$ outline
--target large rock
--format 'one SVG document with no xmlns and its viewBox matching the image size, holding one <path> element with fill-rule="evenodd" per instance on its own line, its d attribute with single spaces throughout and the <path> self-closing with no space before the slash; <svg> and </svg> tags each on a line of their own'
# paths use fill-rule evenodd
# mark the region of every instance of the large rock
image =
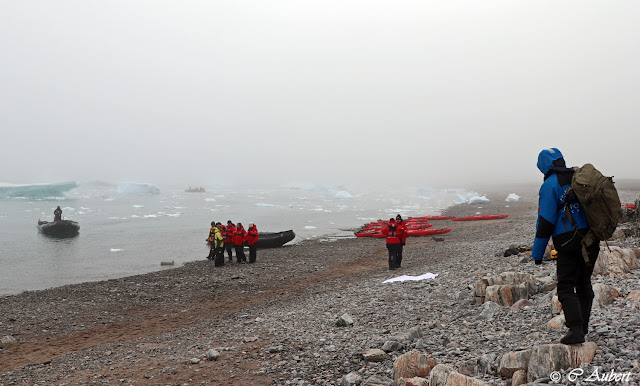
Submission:
<svg viewBox="0 0 640 386">
<path fill-rule="evenodd" d="M 423 337 L 423 333 L 420 327 L 413 327 L 406 331 L 406 332 L 391 336 L 386 339 L 389 341 L 394 341 L 402 343 L 411 343 L 418 339 Z"/>
<path fill-rule="evenodd" d="M 553 330 L 560 331 L 564 328 L 565 322 L 565 318 L 564 314 L 560 314 L 552 319 L 546 324 L 546 328 L 549 330 Z"/>
<path fill-rule="evenodd" d="M 446 386 L 449 376 L 453 372 L 455 372 L 453 368 L 449 365 L 443 364 L 437 364 L 431 371 L 429 377 L 429 386 Z"/>
<path fill-rule="evenodd" d="M 559 300 L 558 297 L 557 293 L 557 289 L 554 289 L 551 296 L 551 307 L 550 305 L 551 315 L 554 316 L 560 314 L 562 311 L 562 305 Z"/>
<path fill-rule="evenodd" d="M 487 386 L 490 384 L 485 382 L 478 379 L 472 378 L 462 374 L 456 372 L 452 372 L 449 376 L 446 386 Z"/>
<path fill-rule="evenodd" d="M 397 383 L 397 385 L 404 386 L 429 386 L 429 383 L 427 379 L 419 377 L 414 377 L 412 378 L 401 378 Z"/>
<path fill-rule="evenodd" d="M 341 380 L 340 386 L 347 386 L 360 385 L 362 382 L 362 377 L 358 372 L 354 371 L 344 376 Z"/>
<path fill-rule="evenodd" d="M 379 349 L 368 349 L 363 352 L 362 355 L 365 361 L 372 362 L 382 362 L 388 359 L 389 359 L 389 355 L 383 351 Z"/>
<path fill-rule="evenodd" d="M 625 249 L 615 246 L 610 246 L 609 248 L 601 246 L 599 255 L 594 267 L 594 275 L 600 275 L 612 277 L 627 277 L 631 270 L 640 268 L 640 262 L 635 252 L 630 249 Z"/>
<path fill-rule="evenodd" d="M 527 378 L 528 382 L 532 382 L 537 379 L 547 377 L 554 371 L 558 371 L 562 369 L 577 368 L 584 364 L 591 363 L 597 351 L 597 345 L 591 341 L 586 343 L 577 345 L 550 344 L 535 346 L 531 351 L 531 355 L 527 372 Z"/>
<path fill-rule="evenodd" d="M 592 307 L 595 309 L 614 303 L 615 298 L 622 296 L 615 288 L 609 285 L 601 283 L 596 283 L 593 287 L 594 296 L 593 305 Z"/>
<path fill-rule="evenodd" d="M 381 349 L 387 353 L 401 350 L 403 348 L 403 344 L 399 342 L 395 341 L 386 341 L 383 345 Z"/>
<path fill-rule="evenodd" d="M 366 380 L 362 383 L 362 386 L 396 386 L 396 383 L 391 379 L 385 377 L 379 376 L 372 376 Z"/>
<path fill-rule="evenodd" d="M 427 377 L 432 369 L 437 365 L 435 359 L 427 357 L 416 350 L 413 350 L 400 356 L 394 361 L 393 370 L 393 377 L 396 382 L 401 378 Z"/>
<path fill-rule="evenodd" d="M 628 296 L 625 298 L 628 300 L 639 302 L 640 302 L 640 290 L 635 290 L 631 292 L 630 292 Z"/>
<path fill-rule="evenodd" d="M 17 344 L 17 340 L 12 336 L 11 336 L 8 335 L 1 338 L 0 339 L 0 348 L 2 348 L 10 346 L 10 345 Z"/>
<path fill-rule="evenodd" d="M 512 377 L 515 372 L 519 370 L 525 370 L 529 367 L 529 363 L 531 355 L 531 350 L 520 350 L 522 351 L 509 352 L 505 354 L 500 358 L 498 366 L 498 374 L 506 378 Z"/>
<path fill-rule="evenodd" d="M 348 313 L 344 313 L 344 314 L 340 316 L 336 322 L 336 326 L 341 327 L 346 327 L 351 326 L 355 323 L 354 322 L 352 318 Z"/>
<path fill-rule="evenodd" d="M 526 371 L 524 370 L 517 370 L 513 375 L 511 379 L 511 386 L 519 386 L 524 384 L 527 383 L 527 378 Z"/>
<path fill-rule="evenodd" d="M 532 382 L 541 378 L 548 377 L 553 371 L 557 371 L 571 367 L 571 358 L 569 346 L 562 344 L 547 344 L 545 345 L 536 346 L 531 349 L 531 354 L 527 369 L 527 381 Z"/>
<path fill-rule="evenodd" d="M 477 281 L 474 286 L 473 296 L 476 304 L 481 304 L 488 301 L 492 301 L 503 306 L 510 306 L 521 299 L 527 299 L 531 296 L 539 292 L 540 286 L 536 284 L 534 277 L 530 274 L 518 272 L 504 272 L 496 276 L 486 276 Z"/>
</svg>

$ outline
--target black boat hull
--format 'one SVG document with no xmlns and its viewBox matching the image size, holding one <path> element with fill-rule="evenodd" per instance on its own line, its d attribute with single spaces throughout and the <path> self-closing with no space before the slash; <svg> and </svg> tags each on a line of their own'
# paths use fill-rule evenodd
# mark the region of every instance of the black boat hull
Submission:
<svg viewBox="0 0 640 386">
<path fill-rule="evenodd" d="M 258 240 L 256 243 L 256 248 L 262 249 L 265 248 L 274 248 L 281 247 L 288 242 L 295 238 L 295 234 L 291 229 L 286 231 L 278 232 L 259 232 L 258 236 Z"/>
<path fill-rule="evenodd" d="M 62 220 L 50 222 L 38 220 L 38 228 L 42 234 L 50 237 L 57 238 L 68 238 L 78 236 L 80 227 L 78 223 L 70 220 Z"/>
</svg>

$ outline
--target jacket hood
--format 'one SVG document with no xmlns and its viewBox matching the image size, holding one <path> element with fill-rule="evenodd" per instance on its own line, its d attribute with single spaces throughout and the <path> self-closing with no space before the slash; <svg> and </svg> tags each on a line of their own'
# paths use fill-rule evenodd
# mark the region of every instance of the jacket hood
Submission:
<svg viewBox="0 0 640 386">
<path fill-rule="evenodd" d="M 562 153 L 556 148 L 551 148 L 543 150 L 539 153 L 537 165 L 538 169 L 546 176 L 552 168 L 557 167 L 565 167 L 564 159 Z"/>
</svg>

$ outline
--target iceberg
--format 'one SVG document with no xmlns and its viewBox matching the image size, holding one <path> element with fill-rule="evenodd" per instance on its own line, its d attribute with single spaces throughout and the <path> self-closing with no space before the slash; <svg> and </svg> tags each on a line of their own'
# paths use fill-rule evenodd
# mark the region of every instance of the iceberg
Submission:
<svg viewBox="0 0 640 386">
<path fill-rule="evenodd" d="M 122 182 L 124 183 L 118 183 L 117 192 L 120 195 L 153 195 L 160 194 L 160 189 L 156 185 L 147 183 Z"/>
<path fill-rule="evenodd" d="M 67 191 L 78 187 L 78 185 L 75 181 L 68 181 L 70 182 L 52 183 L 22 184 L 0 183 L 0 198 L 14 198 L 18 197 L 25 198 L 38 198 L 63 197 Z"/>
<path fill-rule="evenodd" d="M 469 199 L 468 203 L 471 204 L 485 203 L 491 201 L 485 196 L 474 196 Z"/>
<path fill-rule="evenodd" d="M 346 191 L 339 191 L 333 196 L 337 199 L 353 199 L 353 195 Z"/>
<path fill-rule="evenodd" d="M 511 193 L 505 200 L 507 202 L 516 202 L 518 201 L 520 197 L 516 194 L 515 193 Z"/>
</svg>

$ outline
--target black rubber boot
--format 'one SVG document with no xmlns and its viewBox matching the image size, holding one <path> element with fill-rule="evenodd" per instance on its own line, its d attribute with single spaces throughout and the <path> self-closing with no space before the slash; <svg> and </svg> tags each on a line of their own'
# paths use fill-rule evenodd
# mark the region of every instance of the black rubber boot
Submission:
<svg viewBox="0 0 640 386">
<path fill-rule="evenodd" d="M 584 343 L 585 341 L 583 329 L 583 325 L 577 325 L 572 327 L 571 327 L 567 334 L 559 341 L 563 344 L 569 345 L 576 344 Z"/>
</svg>

